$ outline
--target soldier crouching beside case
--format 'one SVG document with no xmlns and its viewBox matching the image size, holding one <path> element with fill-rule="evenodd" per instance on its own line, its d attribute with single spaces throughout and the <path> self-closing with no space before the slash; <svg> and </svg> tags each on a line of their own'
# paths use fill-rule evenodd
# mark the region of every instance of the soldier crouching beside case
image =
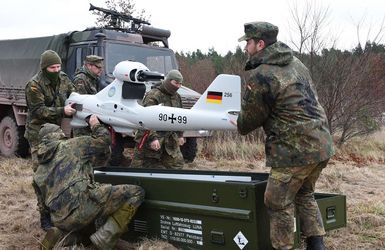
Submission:
<svg viewBox="0 0 385 250">
<path fill-rule="evenodd" d="M 325 249 L 323 238 L 325 232 L 320 212 L 314 197 L 315 184 L 322 170 L 326 166 L 329 159 L 334 153 L 333 142 L 329 131 L 325 113 L 318 100 L 309 71 L 293 54 L 292 50 L 284 43 L 277 41 L 278 27 L 266 22 L 253 22 L 244 24 L 245 35 L 238 40 L 247 42 L 245 50 L 249 57 L 245 67 L 248 75 L 240 114 L 237 121 L 238 131 L 244 135 L 259 127 L 263 127 L 266 137 L 265 147 L 266 157 L 266 166 L 271 168 L 264 197 L 270 218 L 270 236 L 273 249 L 292 249 L 294 244 L 295 209 L 300 223 L 300 229 L 307 238 L 307 249 Z"/>
<path fill-rule="evenodd" d="M 94 181 L 93 166 L 99 166 L 109 159 L 110 152 L 109 145 L 111 141 L 109 131 L 100 124 L 96 116 L 92 115 L 89 120 L 92 136 L 83 136 L 67 139 L 60 127 L 54 124 L 45 124 L 40 130 L 39 135 L 40 141 L 37 152 L 39 165 L 34 175 L 34 179 L 44 199 L 45 205 L 49 209 L 54 227 L 50 228 L 42 242 L 41 249 L 52 249 L 63 237 L 73 240 L 67 244 L 83 243 L 87 241 L 90 234 L 94 232 L 89 238 L 95 247 L 99 249 L 112 249 L 121 235 L 127 231 L 128 224 L 144 199 L 144 191 L 141 187 L 134 185 L 120 185 L 100 184 Z M 93 228 L 96 219 L 100 227 L 90 233 L 88 228 Z M 85 235 L 86 239 L 78 237 Z"/>
<path fill-rule="evenodd" d="M 134 150 L 133 161 L 132 159 L 131 167 L 145 168 L 166 168 L 179 169 L 183 168 L 184 164 L 183 156 L 180 150 L 180 146 L 184 144 L 183 132 L 153 131 L 145 131 L 139 130 L 135 136 L 136 146 Z M 177 91 L 180 87 L 183 81 L 183 77 L 178 70 L 171 70 L 166 76 L 161 85 L 149 91 L 145 96 L 143 100 L 143 107 L 161 104 L 165 106 L 182 108 L 182 103 L 181 98 Z"/>
</svg>

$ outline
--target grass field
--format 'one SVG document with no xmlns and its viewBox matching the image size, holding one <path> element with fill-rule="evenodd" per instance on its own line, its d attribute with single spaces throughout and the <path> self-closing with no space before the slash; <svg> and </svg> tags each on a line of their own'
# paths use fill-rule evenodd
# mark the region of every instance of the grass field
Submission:
<svg viewBox="0 0 385 250">
<path fill-rule="evenodd" d="M 328 167 L 324 170 L 317 185 L 317 192 L 337 193 L 347 195 L 347 227 L 328 232 L 325 240 L 328 249 L 368 249 L 385 249 L 385 140 L 384 133 L 379 133 L 372 137 L 354 141 L 342 148 L 338 149 L 337 153 L 331 160 Z M 0 249 L 38 249 L 40 240 L 44 237 L 44 233 L 39 226 L 35 195 L 30 184 L 32 179 L 31 161 L 29 159 L 7 158 L 0 156 Z M 243 141 L 243 148 L 253 148 L 237 159 L 236 155 L 240 150 L 236 143 L 230 144 L 212 142 L 209 146 L 205 144 L 205 151 L 201 149 L 198 158 L 194 163 L 186 165 L 186 169 L 206 169 L 222 171 L 243 171 L 266 172 L 270 170 L 264 167 L 263 149 L 262 145 L 247 145 L 248 141 Z M 138 249 L 142 250 L 151 249 L 175 249 L 171 244 L 155 240 L 148 239 L 139 244 L 131 244 L 120 240 L 117 249 Z"/>
</svg>

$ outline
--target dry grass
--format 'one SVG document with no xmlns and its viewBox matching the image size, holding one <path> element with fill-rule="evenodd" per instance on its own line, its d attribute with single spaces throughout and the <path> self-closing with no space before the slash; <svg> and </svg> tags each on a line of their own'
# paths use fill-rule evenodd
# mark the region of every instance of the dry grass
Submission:
<svg viewBox="0 0 385 250">
<path fill-rule="evenodd" d="M 35 195 L 31 186 L 32 176 L 30 161 L 16 158 L 5 159 L 0 156 L 0 210 L 2 211 L 0 217 L 0 245 L 6 249 L 36 249 L 38 245 L 38 241 L 44 236 L 44 232 L 40 230 L 37 218 L 36 201 Z"/>
<path fill-rule="evenodd" d="M 354 162 L 357 167 L 368 162 L 380 162 L 385 163 L 385 157 L 384 153 L 385 149 L 385 129 L 377 132 L 369 136 L 362 138 L 354 138 L 350 141 L 339 148 L 338 148 L 336 156 L 334 158 L 344 161 L 350 160 Z"/>
<path fill-rule="evenodd" d="M 254 133 L 249 136 L 240 136 L 237 132 L 225 131 L 216 132 L 212 137 L 205 138 L 199 141 L 198 156 L 201 158 L 214 161 L 220 159 L 232 160 L 241 161 L 250 161 L 252 162 L 264 159 L 264 145 L 260 141 L 260 137 L 254 134 Z"/>
<path fill-rule="evenodd" d="M 202 143 L 205 149 L 200 151 L 203 158 L 211 160 L 218 159 L 238 160 L 251 161 L 259 160 L 264 158 L 263 154 L 264 150 L 264 146 L 262 144 L 258 144 L 247 141 L 237 141 L 230 140 L 226 141 L 215 141 L 212 143 Z"/>
<path fill-rule="evenodd" d="M 345 194 L 347 198 L 347 227 L 339 230 L 328 232 L 327 242 L 330 249 L 384 249 L 385 235 L 385 168 L 384 164 L 370 164 L 360 167 L 354 166 L 354 161 L 353 164 L 336 162 L 332 162 L 330 166 L 324 170 L 317 187 L 319 191 Z"/>
<path fill-rule="evenodd" d="M 323 172 L 317 185 L 317 191 L 322 192 L 343 194 L 347 196 L 347 227 L 328 232 L 325 240 L 328 249 L 348 250 L 353 249 L 385 249 L 385 165 L 384 161 L 385 141 L 385 134 L 381 133 L 373 137 L 358 141 L 354 141 L 340 149 Z M 39 242 L 44 237 L 44 233 L 39 227 L 35 196 L 31 186 L 32 172 L 29 160 L 14 158 L 4 158 L 0 156 L 0 207 L 2 212 L 0 216 L 0 249 L 38 249 Z M 227 171 L 258 172 L 266 172 L 270 170 L 264 167 L 263 146 L 246 141 L 235 143 L 230 140 L 226 142 L 218 142 L 205 145 L 198 158 L 195 162 L 186 166 L 187 169 L 197 169 Z M 177 249 L 168 243 L 157 240 L 147 239 L 140 243 L 131 244 L 124 241 L 119 242 L 118 249 L 138 249 L 142 250 Z M 203 153 L 211 151 L 210 156 Z M 245 152 L 237 157 L 238 152 Z"/>
</svg>

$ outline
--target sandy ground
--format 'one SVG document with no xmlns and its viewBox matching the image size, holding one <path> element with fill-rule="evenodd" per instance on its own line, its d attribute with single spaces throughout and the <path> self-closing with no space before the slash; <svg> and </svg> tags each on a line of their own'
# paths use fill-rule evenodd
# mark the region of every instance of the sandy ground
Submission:
<svg viewBox="0 0 385 250">
<path fill-rule="evenodd" d="M 344 228 L 328 232 L 325 240 L 328 249 L 385 249 L 385 164 L 374 162 L 359 163 L 352 161 L 340 161 L 332 160 L 329 165 L 324 171 L 317 186 L 317 192 L 339 193 L 347 195 L 348 212 L 348 226 Z M 0 249 L 38 249 L 39 243 L 44 236 L 44 232 L 40 229 L 38 221 L 39 217 L 36 208 L 36 201 L 34 193 L 30 184 L 32 179 L 31 164 L 30 160 L 15 158 L 4 158 L 0 155 Z M 189 169 L 203 169 L 227 171 L 246 171 L 265 172 L 269 170 L 263 167 L 263 162 L 250 163 L 234 161 L 212 161 L 198 160 L 194 163 L 185 167 Z M 139 244 L 132 244 L 122 241 L 118 243 L 118 249 L 175 249 L 168 243 L 152 240 L 148 240 Z"/>
</svg>

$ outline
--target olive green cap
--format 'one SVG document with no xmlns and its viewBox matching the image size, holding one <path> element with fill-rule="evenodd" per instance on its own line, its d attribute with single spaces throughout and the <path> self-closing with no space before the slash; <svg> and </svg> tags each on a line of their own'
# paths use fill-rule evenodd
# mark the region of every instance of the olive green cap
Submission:
<svg viewBox="0 0 385 250">
<path fill-rule="evenodd" d="M 275 43 L 277 40 L 277 36 L 279 31 L 278 27 L 270 23 L 266 22 L 252 22 L 248 23 L 244 23 L 244 30 L 245 34 L 237 40 L 239 41 L 239 42 L 251 39 L 252 38 L 258 38 L 263 40 L 269 44 Z"/>
<path fill-rule="evenodd" d="M 98 66 L 99 67 L 103 67 L 103 64 L 104 58 L 96 55 L 87 55 L 85 59 L 85 63 L 86 63 Z"/>
</svg>

